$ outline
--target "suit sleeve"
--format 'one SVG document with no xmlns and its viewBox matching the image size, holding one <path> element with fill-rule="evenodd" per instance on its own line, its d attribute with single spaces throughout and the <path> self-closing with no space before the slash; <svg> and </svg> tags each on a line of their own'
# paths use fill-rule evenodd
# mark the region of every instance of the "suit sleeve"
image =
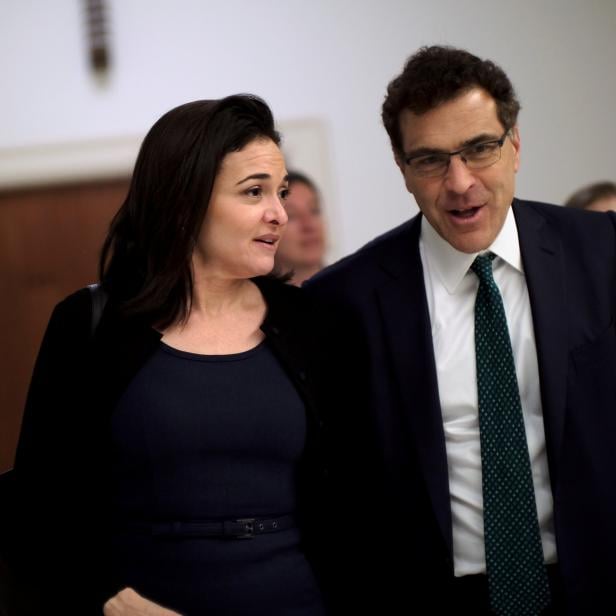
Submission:
<svg viewBox="0 0 616 616">
<path fill-rule="evenodd" d="M 613 302 L 614 326 L 616 329 L 616 212 L 608 212 L 612 223 L 613 231 L 613 251 L 615 256 L 614 275 L 612 282 Z"/>
</svg>

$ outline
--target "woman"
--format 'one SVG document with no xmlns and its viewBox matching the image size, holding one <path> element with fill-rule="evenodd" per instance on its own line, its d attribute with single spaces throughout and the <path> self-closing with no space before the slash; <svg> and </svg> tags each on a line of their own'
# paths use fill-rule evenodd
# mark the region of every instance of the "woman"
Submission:
<svg viewBox="0 0 616 616">
<path fill-rule="evenodd" d="M 35 579 L 43 586 L 43 602 L 64 591 L 76 613 L 100 613 L 103 603 L 127 586 L 145 598 L 184 614 L 324 614 L 323 602 L 313 567 L 316 551 L 318 507 L 323 474 L 319 429 L 305 364 L 311 336 L 306 329 L 298 290 L 268 277 L 286 220 L 287 175 L 271 113 L 265 102 L 248 94 L 209 101 L 197 101 L 172 109 L 152 127 L 141 147 L 127 198 L 113 221 L 101 254 L 101 285 L 108 298 L 100 322 L 91 334 L 92 303 L 89 290 L 81 290 L 60 303 L 54 311 L 34 370 L 15 466 L 30 553 L 42 564 Z"/>
<path fill-rule="evenodd" d="M 305 175 L 296 171 L 290 171 L 288 175 L 289 196 L 287 200 L 286 209 L 288 216 L 288 224 L 276 254 L 276 271 L 291 274 L 290 282 L 298 286 L 322 269 L 324 265 L 326 244 L 326 236 L 325 223 L 322 213 L 319 191 L 313 181 Z"/>
</svg>

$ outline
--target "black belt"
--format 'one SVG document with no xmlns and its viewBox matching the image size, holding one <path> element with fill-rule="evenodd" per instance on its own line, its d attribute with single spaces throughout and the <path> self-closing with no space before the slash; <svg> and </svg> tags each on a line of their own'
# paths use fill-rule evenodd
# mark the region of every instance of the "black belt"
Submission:
<svg viewBox="0 0 616 616">
<path fill-rule="evenodd" d="M 122 525 L 125 529 L 145 532 L 154 536 L 163 538 L 202 537 L 207 537 L 237 539 L 248 539 L 261 534 L 277 532 L 287 530 L 296 526 L 295 518 L 291 514 L 278 517 L 268 518 L 240 518 L 232 520 L 212 521 L 196 521 Z"/>
</svg>

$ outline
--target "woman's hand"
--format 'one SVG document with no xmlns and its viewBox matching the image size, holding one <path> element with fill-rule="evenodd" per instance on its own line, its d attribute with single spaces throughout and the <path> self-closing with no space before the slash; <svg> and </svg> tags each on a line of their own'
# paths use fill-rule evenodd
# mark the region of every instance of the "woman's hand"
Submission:
<svg viewBox="0 0 616 616">
<path fill-rule="evenodd" d="M 125 588 L 106 602 L 103 608 L 103 612 L 104 616 L 182 616 L 176 612 L 161 606 L 141 596 L 131 588 Z"/>
</svg>

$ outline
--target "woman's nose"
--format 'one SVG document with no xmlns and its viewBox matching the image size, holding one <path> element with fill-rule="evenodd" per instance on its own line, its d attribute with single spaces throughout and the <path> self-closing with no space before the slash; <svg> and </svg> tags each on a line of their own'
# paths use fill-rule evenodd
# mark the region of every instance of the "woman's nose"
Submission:
<svg viewBox="0 0 616 616">
<path fill-rule="evenodd" d="M 266 223 L 284 225 L 288 222 L 288 215 L 279 196 L 275 195 L 272 199 L 265 212 L 265 217 Z"/>
</svg>

